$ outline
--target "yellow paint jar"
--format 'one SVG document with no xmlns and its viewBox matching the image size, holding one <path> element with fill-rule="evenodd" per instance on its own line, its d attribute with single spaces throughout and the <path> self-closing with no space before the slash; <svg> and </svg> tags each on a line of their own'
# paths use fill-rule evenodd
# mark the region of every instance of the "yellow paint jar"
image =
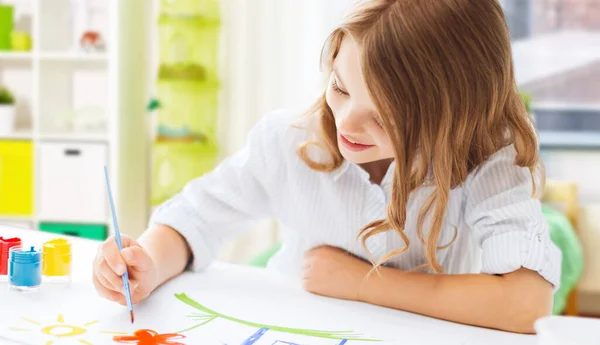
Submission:
<svg viewBox="0 0 600 345">
<path fill-rule="evenodd" d="M 47 281 L 54 282 L 69 282 L 71 278 L 72 255 L 71 250 L 71 243 L 66 239 L 55 239 L 45 242 L 43 246 L 42 257 L 42 274 Z"/>
</svg>

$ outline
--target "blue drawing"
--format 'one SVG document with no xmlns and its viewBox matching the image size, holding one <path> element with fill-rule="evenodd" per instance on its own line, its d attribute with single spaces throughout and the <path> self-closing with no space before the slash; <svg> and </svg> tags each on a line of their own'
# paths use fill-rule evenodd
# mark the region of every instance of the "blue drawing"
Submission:
<svg viewBox="0 0 600 345">
<path fill-rule="evenodd" d="M 252 335 L 241 344 L 242 345 L 251 345 L 257 342 L 268 330 L 268 328 L 262 328 Z"/>
<path fill-rule="evenodd" d="M 266 334 L 269 329 L 270 328 L 261 328 L 242 343 L 241 345 L 251 345 L 256 343 L 262 336 Z M 298 344 L 281 340 L 278 340 L 271 345 L 301 345 L 299 344 Z M 340 343 L 335 345 L 343 345 L 347 343 L 347 339 L 343 339 Z"/>
</svg>

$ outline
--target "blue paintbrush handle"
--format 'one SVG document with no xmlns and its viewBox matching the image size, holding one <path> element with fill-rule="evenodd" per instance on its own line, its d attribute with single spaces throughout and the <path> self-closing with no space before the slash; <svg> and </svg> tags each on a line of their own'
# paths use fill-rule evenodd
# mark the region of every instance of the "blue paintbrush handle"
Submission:
<svg viewBox="0 0 600 345">
<path fill-rule="evenodd" d="M 108 172 L 106 165 L 104 169 L 108 194 L 114 228 L 115 234 L 115 238 L 120 252 L 123 248 L 115 209 L 114 204 Z M 124 286 L 127 305 L 130 311 L 133 310 L 130 291 L 128 274 L 127 268 L 122 276 Z"/>
<path fill-rule="evenodd" d="M 130 291 L 128 274 L 127 270 L 126 270 L 122 277 L 125 291 L 126 291 L 126 299 L 127 305 L 129 310 L 132 311 L 133 307 L 132 304 L 131 295 Z"/>
</svg>

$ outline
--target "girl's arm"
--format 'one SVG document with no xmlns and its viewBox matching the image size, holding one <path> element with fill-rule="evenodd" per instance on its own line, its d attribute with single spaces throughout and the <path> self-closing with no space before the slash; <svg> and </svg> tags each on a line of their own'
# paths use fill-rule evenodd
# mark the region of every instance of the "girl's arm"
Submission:
<svg viewBox="0 0 600 345">
<path fill-rule="evenodd" d="M 156 288 L 168 280 L 180 274 L 185 268 L 191 257 L 191 250 L 184 237 L 180 235 L 177 231 L 167 226 L 161 225 L 157 225 L 144 232 L 138 241 L 145 250 L 155 264 L 156 274 L 156 279 L 152 289 Z"/>
<path fill-rule="evenodd" d="M 551 313 L 553 302 L 553 286 L 535 272 L 524 268 L 502 276 L 482 274 L 448 275 L 436 275 L 420 273 L 406 272 L 390 268 L 380 268 L 380 275 L 373 274 L 363 283 L 359 300 L 369 303 L 416 313 L 461 323 L 521 333 L 534 333 L 533 325 L 536 320 Z"/>
<path fill-rule="evenodd" d="M 540 202 L 537 198 L 543 186 L 539 170 L 532 175 L 529 169 L 515 164 L 516 151 L 512 145 L 500 150 L 468 177 L 464 185 L 464 226 L 459 231 L 468 232 L 481 249 L 481 274 L 467 275 L 429 275 L 388 271 L 377 287 L 391 291 L 394 285 L 401 286 L 413 299 L 402 300 L 405 295 L 387 296 L 387 301 L 380 299 L 375 301 L 400 306 L 423 313 L 460 322 L 524 333 L 533 332 L 533 322 L 541 316 L 551 313 L 553 304 L 553 291 L 558 288 L 560 281 L 561 253 L 552 242 Z"/>
<path fill-rule="evenodd" d="M 477 274 L 429 274 L 404 271 L 387 267 L 380 267 L 377 272 L 370 272 L 373 265 L 341 249 L 327 246 L 311 249 L 306 255 L 304 263 L 303 276 L 304 287 L 309 291 L 324 296 L 359 301 L 460 323 L 520 333 L 532 333 L 535 320 L 551 313 L 553 300 L 553 285 L 536 272 L 525 268 L 521 268 L 503 275 Z"/>
<path fill-rule="evenodd" d="M 150 228 L 158 226 L 175 230 L 185 240 L 190 251 L 190 268 L 196 271 L 202 270 L 216 258 L 224 245 L 246 231 L 250 230 L 257 221 L 272 216 L 272 200 L 276 191 L 284 181 L 286 162 L 282 146 L 289 144 L 285 141 L 292 113 L 277 111 L 266 115 L 255 124 L 248 135 L 246 143 L 239 151 L 220 162 L 215 169 L 187 183 L 181 191 L 159 206 L 150 218 Z M 157 243 L 153 245 L 162 250 L 163 244 Z M 168 269 L 166 276 L 173 272 Z M 204 159 L 200 155 L 196 159 Z"/>
</svg>

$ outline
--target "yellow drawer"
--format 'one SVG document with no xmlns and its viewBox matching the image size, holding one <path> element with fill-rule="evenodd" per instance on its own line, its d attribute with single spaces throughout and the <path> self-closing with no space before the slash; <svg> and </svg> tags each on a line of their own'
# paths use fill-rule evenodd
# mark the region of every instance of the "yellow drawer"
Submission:
<svg viewBox="0 0 600 345">
<path fill-rule="evenodd" d="M 29 216 L 33 214 L 33 144 L 28 141 L 0 141 L 0 214 L 7 215 L 24 215 Z"/>
</svg>

